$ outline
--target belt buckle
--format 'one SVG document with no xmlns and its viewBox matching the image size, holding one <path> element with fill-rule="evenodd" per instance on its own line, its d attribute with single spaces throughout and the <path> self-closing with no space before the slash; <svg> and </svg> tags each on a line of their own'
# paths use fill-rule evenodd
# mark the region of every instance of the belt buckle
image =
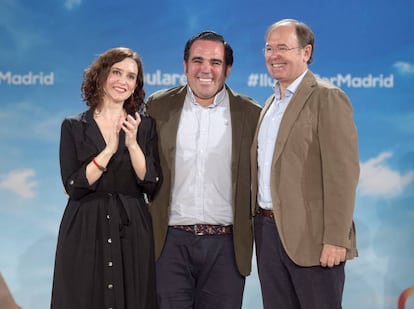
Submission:
<svg viewBox="0 0 414 309">
<path fill-rule="evenodd" d="M 199 227 L 202 225 L 196 224 L 194 226 L 194 234 L 198 236 L 203 236 L 204 234 L 204 230 L 203 232 L 202 227 L 199 231 Z"/>
</svg>

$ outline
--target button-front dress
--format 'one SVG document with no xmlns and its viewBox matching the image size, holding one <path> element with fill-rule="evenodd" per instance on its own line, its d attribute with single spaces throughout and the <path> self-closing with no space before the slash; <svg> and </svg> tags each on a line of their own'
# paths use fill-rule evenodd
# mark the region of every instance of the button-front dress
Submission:
<svg viewBox="0 0 414 309">
<path fill-rule="evenodd" d="M 118 150 L 113 156 L 107 166 L 107 171 L 93 184 L 89 186 L 85 173 L 87 164 L 105 148 L 105 141 L 94 119 L 92 109 L 76 116 L 65 118 L 61 128 L 60 155 L 61 175 L 65 190 L 69 197 L 60 226 L 57 245 L 51 304 L 51 309 L 147 309 L 156 308 L 155 268 L 151 217 L 148 208 L 148 201 L 156 191 L 161 177 L 160 172 L 155 123 L 152 118 L 143 115 L 138 131 L 138 142 L 146 157 L 146 177 L 141 181 L 134 172 L 126 146 L 124 133 L 121 129 Z"/>
</svg>

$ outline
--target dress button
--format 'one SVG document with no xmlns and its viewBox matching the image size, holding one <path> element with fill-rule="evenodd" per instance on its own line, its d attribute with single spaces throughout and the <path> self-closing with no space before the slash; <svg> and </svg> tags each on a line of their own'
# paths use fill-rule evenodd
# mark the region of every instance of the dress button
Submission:
<svg viewBox="0 0 414 309">
<path fill-rule="evenodd" d="M 112 267 L 113 265 L 112 261 L 108 262 L 108 267 Z"/>
<path fill-rule="evenodd" d="M 70 185 L 73 185 L 74 184 L 74 180 L 71 180 L 70 183 Z"/>
<path fill-rule="evenodd" d="M 110 219 L 110 215 L 108 215 L 105 217 L 109 220 Z"/>
<path fill-rule="evenodd" d="M 107 239 L 108 243 L 112 243 L 112 242 L 111 238 L 108 238 L 108 241 Z"/>
<path fill-rule="evenodd" d="M 113 284 L 108 284 L 108 289 L 112 289 L 113 288 Z"/>
</svg>

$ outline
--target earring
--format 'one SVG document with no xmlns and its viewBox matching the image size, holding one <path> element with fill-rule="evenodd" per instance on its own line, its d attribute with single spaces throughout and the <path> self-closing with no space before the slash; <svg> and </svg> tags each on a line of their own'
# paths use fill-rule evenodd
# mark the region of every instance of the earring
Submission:
<svg viewBox="0 0 414 309">
<path fill-rule="evenodd" d="M 129 104 L 131 108 L 134 108 L 135 104 L 133 94 L 132 94 L 130 98 L 130 100 Z"/>
</svg>

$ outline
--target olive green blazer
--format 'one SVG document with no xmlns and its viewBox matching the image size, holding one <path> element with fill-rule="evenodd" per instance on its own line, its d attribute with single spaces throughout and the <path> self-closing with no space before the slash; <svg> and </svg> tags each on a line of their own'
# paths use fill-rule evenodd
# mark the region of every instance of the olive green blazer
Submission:
<svg viewBox="0 0 414 309">
<path fill-rule="evenodd" d="M 236 93 L 226 86 L 229 95 L 232 130 L 232 193 L 234 221 L 233 226 L 233 237 L 236 262 L 241 275 L 246 276 L 251 273 L 251 265 L 253 241 L 250 188 L 251 184 L 250 165 L 250 149 L 252 142 L 261 108 L 253 99 Z M 162 170 L 162 181 L 160 189 L 154 200 L 150 202 L 150 210 L 152 215 L 155 246 L 155 253 L 157 260 L 162 252 L 167 232 L 171 197 L 175 171 L 175 161 L 177 132 L 182 109 L 188 86 L 180 86 L 171 89 L 158 91 L 148 98 L 147 111 L 156 121 L 159 144 L 160 161 Z"/>
</svg>

